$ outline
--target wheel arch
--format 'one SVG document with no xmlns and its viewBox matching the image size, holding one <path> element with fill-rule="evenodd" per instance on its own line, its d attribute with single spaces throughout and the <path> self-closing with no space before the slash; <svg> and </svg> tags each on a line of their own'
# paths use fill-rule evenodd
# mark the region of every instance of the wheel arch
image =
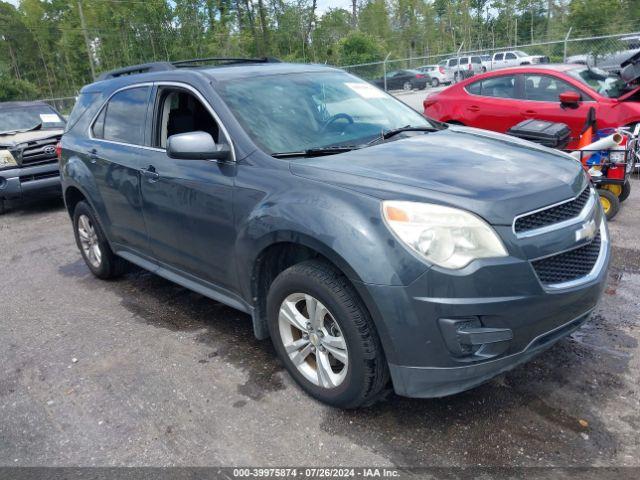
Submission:
<svg viewBox="0 0 640 480">
<path fill-rule="evenodd" d="M 291 232 L 279 232 L 273 236 L 270 243 L 265 244 L 256 256 L 252 264 L 250 281 L 251 297 L 254 308 L 252 317 L 254 333 L 258 339 L 264 339 L 269 337 L 267 322 L 266 298 L 270 285 L 279 273 L 296 264 L 311 259 L 323 260 L 344 275 L 354 288 L 364 306 L 370 314 L 381 341 L 386 358 L 390 357 L 393 348 L 389 341 L 389 336 L 384 322 L 376 305 L 357 272 L 340 254 L 318 240 L 307 235 Z"/>
</svg>

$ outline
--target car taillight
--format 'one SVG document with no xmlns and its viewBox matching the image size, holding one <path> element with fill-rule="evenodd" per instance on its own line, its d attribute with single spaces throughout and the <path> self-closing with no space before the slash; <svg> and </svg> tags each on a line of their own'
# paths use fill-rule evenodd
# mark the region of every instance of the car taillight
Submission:
<svg viewBox="0 0 640 480">
<path fill-rule="evenodd" d="M 441 74 L 445 74 L 445 71 L 443 67 L 441 66 L 439 67 L 439 71 Z"/>
<path fill-rule="evenodd" d="M 58 160 L 61 160 L 62 150 L 62 146 L 60 140 L 56 145 L 55 150 L 56 158 L 57 156 Z"/>
<path fill-rule="evenodd" d="M 417 74 L 416 73 L 415 78 L 423 78 L 426 76 L 422 74 Z"/>
</svg>

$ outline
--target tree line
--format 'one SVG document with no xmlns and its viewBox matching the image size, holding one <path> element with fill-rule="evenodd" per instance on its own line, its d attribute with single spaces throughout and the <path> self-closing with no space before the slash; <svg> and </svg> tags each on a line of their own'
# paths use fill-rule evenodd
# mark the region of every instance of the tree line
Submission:
<svg viewBox="0 0 640 480">
<path fill-rule="evenodd" d="M 317 0 L 20 0 L 17 6 L 0 0 L 0 101 L 18 99 L 72 95 L 102 71 L 137 63 L 207 57 L 277 57 L 284 60 L 348 65 L 382 60 L 388 53 L 393 58 L 435 55 L 454 51 L 462 46 L 466 49 L 492 48 L 562 38 L 571 26 L 573 35 L 600 35 L 635 30 L 640 23 L 640 0 L 353 0 L 348 8 L 329 8 L 320 12 Z"/>
</svg>

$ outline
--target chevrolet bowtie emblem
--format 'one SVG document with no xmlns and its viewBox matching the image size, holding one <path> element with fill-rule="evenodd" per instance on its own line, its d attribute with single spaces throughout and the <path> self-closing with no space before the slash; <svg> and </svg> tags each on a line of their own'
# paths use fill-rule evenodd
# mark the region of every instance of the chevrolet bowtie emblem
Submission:
<svg viewBox="0 0 640 480">
<path fill-rule="evenodd" d="M 597 230 L 595 220 L 592 219 L 588 222 L 584 223 L 580 229 L 575 232 L 575 238 L 576 242 L 586 239 L 591 240 L 595 237 Z"/>
</svg>

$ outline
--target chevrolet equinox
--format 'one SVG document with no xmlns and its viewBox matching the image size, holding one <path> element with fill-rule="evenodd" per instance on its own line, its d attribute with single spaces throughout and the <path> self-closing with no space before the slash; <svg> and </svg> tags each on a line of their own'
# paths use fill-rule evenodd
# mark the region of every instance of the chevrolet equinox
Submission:
<svg viewBox="0 0 640 480">
<path fill-rule="evenodd" d="M 603 291 L 610 251 L 606 222 L 589 179 L 577 161 L 560 152 L 495 133 L 431 121 L 367 82 L 332 67 L 281 63 L 271 59 L 235 60 L 213 64 L 194 61 L 138 65 L 110 72 L 82 89 L 60 144 L 61 175 L 65 200 L 79 249 L 92 274 L 105 280 L 121 274 L 127 261 L 251 316 L 254 333 L 260 340 L 270 337 L 284 366 L 300 386 L 314 398 L 346 409 L 371 404 L 392 386 L 398 394 L 413 397 L 440 397 L 469 389 L 531 358 L 584 324 Z"/>
</svg>

